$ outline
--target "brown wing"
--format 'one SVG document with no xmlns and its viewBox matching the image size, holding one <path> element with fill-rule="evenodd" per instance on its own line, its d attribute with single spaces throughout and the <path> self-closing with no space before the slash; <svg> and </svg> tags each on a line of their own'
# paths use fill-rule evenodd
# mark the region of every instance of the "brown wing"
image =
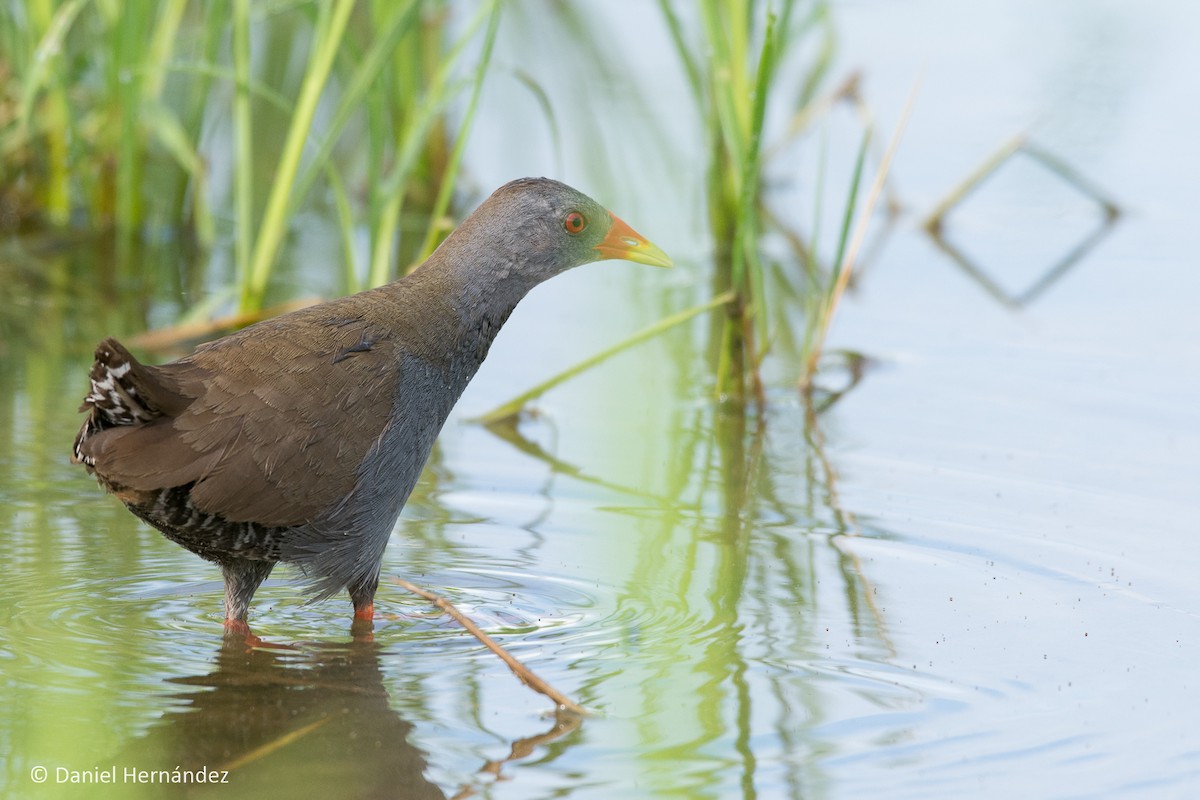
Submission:
<svg viewBox="0 0 1200 800">
<path fill-rule="evenodd" d="M 172 410 L 151 420 L 99 430 L 79 446 L 96 473 L 109 485 L 142 492 L 193 483 L 191 500 L 200 511 L 217 514 L 231 521 L 252 521 L 269 526 L 290 526 L 309 521 L 353 490 L 360 463 L 389 420 L 398 376 L 393 342 L 360 320 L 331 320 L 299 312 L 219 340 L 176 362 L 158 367 L 137 366 L 129 375 L 154 386 L 153 392 L 184 401 L 157 403 Z"/>
</svg>

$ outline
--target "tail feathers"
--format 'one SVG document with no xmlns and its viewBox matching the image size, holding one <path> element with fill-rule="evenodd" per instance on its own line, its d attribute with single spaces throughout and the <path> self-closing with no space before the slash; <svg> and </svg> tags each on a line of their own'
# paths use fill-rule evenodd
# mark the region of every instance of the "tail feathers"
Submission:
<svg viewBox="0 0 1200 800">
<path fill-rule="evenodd" d="M 121 344 L 109 337 L 98 346 L 95 355 L 95 361 L 89 375 L 91 388 L 80 410 L 86 410 L 89 406 L 107 423 L 105 427 L 116 425 L 128 425 L 148 420 L 157 415 L 145 403 L 138 388 L 137 373 L 144 369 Z"/>
<path fill-rule="evenodd" d="M 95 361 L 90 372 L 90 389 L 79 410 L 90 412 L 74 442 L 73 461 L 91 466 L 94 460 L 82 451 L 83 443 L 92 435 L 107 428 L 118 426 L 127 426 L 147 422 L 162 415 L 151 397 L 159 383 L 149 368 L 141 364 L 115 339 L 109 338 L 102 341 L 95 351 Z"/>
</svg>

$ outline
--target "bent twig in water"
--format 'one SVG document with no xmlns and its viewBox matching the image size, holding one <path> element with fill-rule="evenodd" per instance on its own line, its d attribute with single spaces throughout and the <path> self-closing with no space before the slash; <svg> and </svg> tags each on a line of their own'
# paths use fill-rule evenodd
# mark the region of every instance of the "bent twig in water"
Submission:
<svg viewBox="0 0 1200 800">
<path fill-rule="evenodd" d="M 585 709 L 544 681 L 492 639 L 448 601 L 444 598 L 397 577 L 390 579 L 396 585 L 429 601 L 452 617 L 490 650 L 503 660 L 521 682 L 535 691 L 548 697 L 556 703 L 559 708 L 581 715 L 589 714 Z"/>
</svg>

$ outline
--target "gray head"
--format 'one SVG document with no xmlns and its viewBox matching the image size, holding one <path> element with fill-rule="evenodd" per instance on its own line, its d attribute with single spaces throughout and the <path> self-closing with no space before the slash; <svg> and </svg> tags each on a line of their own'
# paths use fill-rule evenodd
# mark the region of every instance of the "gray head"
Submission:
<svg viewBox="0 0 1200 800">
<path fill-rule="evenodd" d="M 472 213 L 444 243 L 442 256 L 452 258 L 459 266 L 470 265 L 473 280 L 514 280 L 526 289 L 575 266 L 610 258 L 629 260 L 656 266 L 670 266 L 670 259 L 663 252 L 594 200 L 565 184 L 547 178 L 525 178 L 512 181 L 499 188 Z"/>
</svg>

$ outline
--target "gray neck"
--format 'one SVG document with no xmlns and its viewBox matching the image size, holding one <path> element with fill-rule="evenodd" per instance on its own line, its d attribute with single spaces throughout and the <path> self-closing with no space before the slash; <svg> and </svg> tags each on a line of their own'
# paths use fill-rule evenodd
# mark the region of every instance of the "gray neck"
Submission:
<svg viewBox="0 0 1200 800">
<path fill-rule="evenodd" d="M 445 327 L 445 335 L 458 338 L 457 347 L 448 347 L 450 342 L 443 340 L 440 347 L 454 352 L 454 372 L 469 380 L 481 364 L 497 334 L 522 298 L 540 281 L 529 278 L 519 265 L 496 252 L 482 256 L 478 253 L 464 252 L 463 239 L 451 235 L 423 266 L 402 282 L 413 284 L 420 293 L 437 297 L 445 315 L 456 321 Z"/>
</svg>

